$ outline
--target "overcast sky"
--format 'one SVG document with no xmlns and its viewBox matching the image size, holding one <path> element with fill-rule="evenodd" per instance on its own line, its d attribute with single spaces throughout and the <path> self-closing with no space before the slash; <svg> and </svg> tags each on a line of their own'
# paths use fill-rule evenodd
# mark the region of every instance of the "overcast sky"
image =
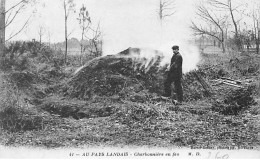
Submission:
<svg viewBox="0 0 260 165">
<path fill-rule="evenodd" d="M 88 10 L 94 26 L 100 21 L 104 44 L 103 49 L 104 54 L 112 54 L 117 53 L 129 47 L 142 47 L 155 49 L 163 51 L 170 55 L 172 54 L 171 47 L 172 45 L 176 44 L 180 45 L 182 51 L 187 51 L 182 54 L 198 56 L 198 50 L 185 43 L 191 38 L 190 23 L 191 19 L 194 15 L 194 3 L 198 0 L 175 0 L 175 8 L 176 12 L 173 16 L 166 18 L 161 27 L 158 16 L 159 0 L 74 0 L 76 7 L 76 13 L 70 16 L 68 26 L 69 32 L 73 32 L 70 37 L 80 38 L 80 29 L 77 19 L 79 8 L 84 4 Z M 39 40 L 39 36 L 38 33 L 40 25 L 45 27 L 51 34 L 50 41 L 53 42 L 64 42 L 64 12 L 62 6 L 61 0 L 42 0 L 35 6 L 29 6 L 21 13 L 19 15 L 14 23 L 7 29 L 6 38 L 8 38 L 10 34 L 15 32 L 25 21 L 29 17 L 33 11 L 35 11 L 26 30 L 16 36 L 13 40 L 30 40 L 34 39 Z M 6 0 L 7 9 L 20 0 Z M 49 37 L 46 33 L 41 40 L 47 42 Z"/>
<path fill-rule="evenodd" d="M 71 37 L 80 38 L 79 25 L 76 19 L 80 7 L 84 3 L 89 12 L 93 22 L 96 23 L 100 21 L 104 35 L 111 35 L 115 33 L 122 34 L 129 34 L 128 38 L 134 35 L 151 35 L 148 31 L 156 31 L 159 24 L 158 17 L 156 12 L 158 8 L 159 0 L 74 0 L 76 5 L 76 14 L 73 13 L 69 19 L 69 27 L 70 31 L 73 31 Z M 30 40 L 38 37 L 38 28 L 41 24 L 52 33 L 51 42 L 64 41 L 64 18 L 62 4 L 60 0 L 42 0 L 36 5 L 37 12 L 34 14 L 26 31 L 14 38 L 14 40 L 20 40 L 18 39 Z M 175 0 L 177 13 L 173 17 L 166 20 L 167 26 L 175 24 L 175 27 L 171 27 L 173 32 L 175 28 L 181 30 L 190 19 L 193 12 L 192 1 L 188 0 Z M 27 10 L 22 12 L 11 27 L 7 29 L 7 37 L 21 25 L 31 13 L 33 9 L 32 7 L 27 7 Z M 20 0 L 7 0 L 7 9 Z M 177 24 L 180 28 L 176 28 Z M 43 39 L 47 39 L 46 35 Z M 150 26 L 157 26 L 153 27 Z"/>
</svg>

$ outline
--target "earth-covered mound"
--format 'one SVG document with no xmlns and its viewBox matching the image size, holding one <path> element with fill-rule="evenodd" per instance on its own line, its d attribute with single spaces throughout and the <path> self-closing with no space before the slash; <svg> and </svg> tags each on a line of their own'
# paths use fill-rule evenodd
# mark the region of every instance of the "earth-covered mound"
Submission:
<svg viewBox="0 0 260 165">
<path fill-rule="evenodd" d="M 161 66 L 161 60 L 163 59 L 163 55 L 158 51 L 145 49 L 133 48 L 129 48 L 115 55 L 109 55 L 96 58 L 92 60 L 87 63 L 77 71 L 74 76 L 70 79 L 67 85 L 66 93 L 70 96 L 75 98 L 84 99 L 88 99 L 94 96 L 111 96 L 116 94 L 123 97 L 132 92 L 138 93 L 143 90 L 147 90 L 151 93 L 161 93 L 165 70 L 166 70 L 167 66 Z"/>
</svg>

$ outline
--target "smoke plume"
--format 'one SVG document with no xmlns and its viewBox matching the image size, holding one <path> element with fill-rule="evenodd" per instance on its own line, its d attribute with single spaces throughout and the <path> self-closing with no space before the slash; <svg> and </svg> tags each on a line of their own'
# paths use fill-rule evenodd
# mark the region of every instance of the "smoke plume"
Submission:
<svg viewBox="0 0 260 165">
<path fill-rule="evenodd" d="M 162 21 L 158 19 L 156 11 L 158 4 L 156 0 L 150 1 L 149 5 L 142 4 L 142 1 L 134 1 L 134 3 L 126 4 L 121 4 L 120 9 L 109 11 L 109 19 L 103 21 L 104 38 L 103 51 L 103 55 L 116 54 L 130 47 L 143 48 L 149 48 L 163 52 L 164 58 L 162 65 L 169 63 L 172 56 L 172 51 L 171 47 L 174 45 L 179 45 L 181 53 L 183 57 L 183 69 L 184 73 L 197 68 L 195 67 L 199 60 L 199 52 L 196 46 L 192 44 L 191 31 L 189 27 L 190 23 L 190 16 L 192 13 L 190 1 L 176 1 L 176 14 Z M 139 55 L 145 54 L 146 58 L 152 58 L 157 55 L 152 53 L 148 55 L 147 53 L 142 53 Z"/>
</svg>

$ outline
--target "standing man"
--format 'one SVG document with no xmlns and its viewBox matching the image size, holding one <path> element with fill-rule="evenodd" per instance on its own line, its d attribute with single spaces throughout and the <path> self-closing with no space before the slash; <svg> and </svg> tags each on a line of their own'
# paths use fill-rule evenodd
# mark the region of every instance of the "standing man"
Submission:
<svg viewBox="0 0 260 165">
<path fill-rule="evenodd" d="M 181 83 L 182 75 L 182 65 L 183 59 L 180 53 L 179 52 L 179 46 L 176 45 L 172 47 L 173 53 L 173 57 L 172 55 L 170 67 L 167 74 L 167 77 L 164 83 L 164 92 L 165 92 L 163 96 L 166 97 L 170 97 L 171 95 L 171 85 L 173 81 L 174 83 L 175 89 L 177 96 L 177 100 L 180 104 L 183 100 L 183 92 Z"/>
</svg>

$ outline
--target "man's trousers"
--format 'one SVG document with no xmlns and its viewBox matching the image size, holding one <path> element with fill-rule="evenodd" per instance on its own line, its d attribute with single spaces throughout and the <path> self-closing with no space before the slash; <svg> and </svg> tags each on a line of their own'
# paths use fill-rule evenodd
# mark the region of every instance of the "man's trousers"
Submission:
<svg viewBox="0 0 260 165">
<path fill-rule="evenodd" d="M 183 91 L 181 83 L 181 76 L 175 76 L 173 75 L 169 72 L 168 71 L 167 77 L 164 83 L 164 87 L 165 95 L 167 96 L 171 96 L 171 90 L 172 92 L 171 85 L 173 82 L 174 84 L 174 88 L 177 95 L 177 100 L 180 102 L 184 101 L 183 100 Z"/>
</svg>

